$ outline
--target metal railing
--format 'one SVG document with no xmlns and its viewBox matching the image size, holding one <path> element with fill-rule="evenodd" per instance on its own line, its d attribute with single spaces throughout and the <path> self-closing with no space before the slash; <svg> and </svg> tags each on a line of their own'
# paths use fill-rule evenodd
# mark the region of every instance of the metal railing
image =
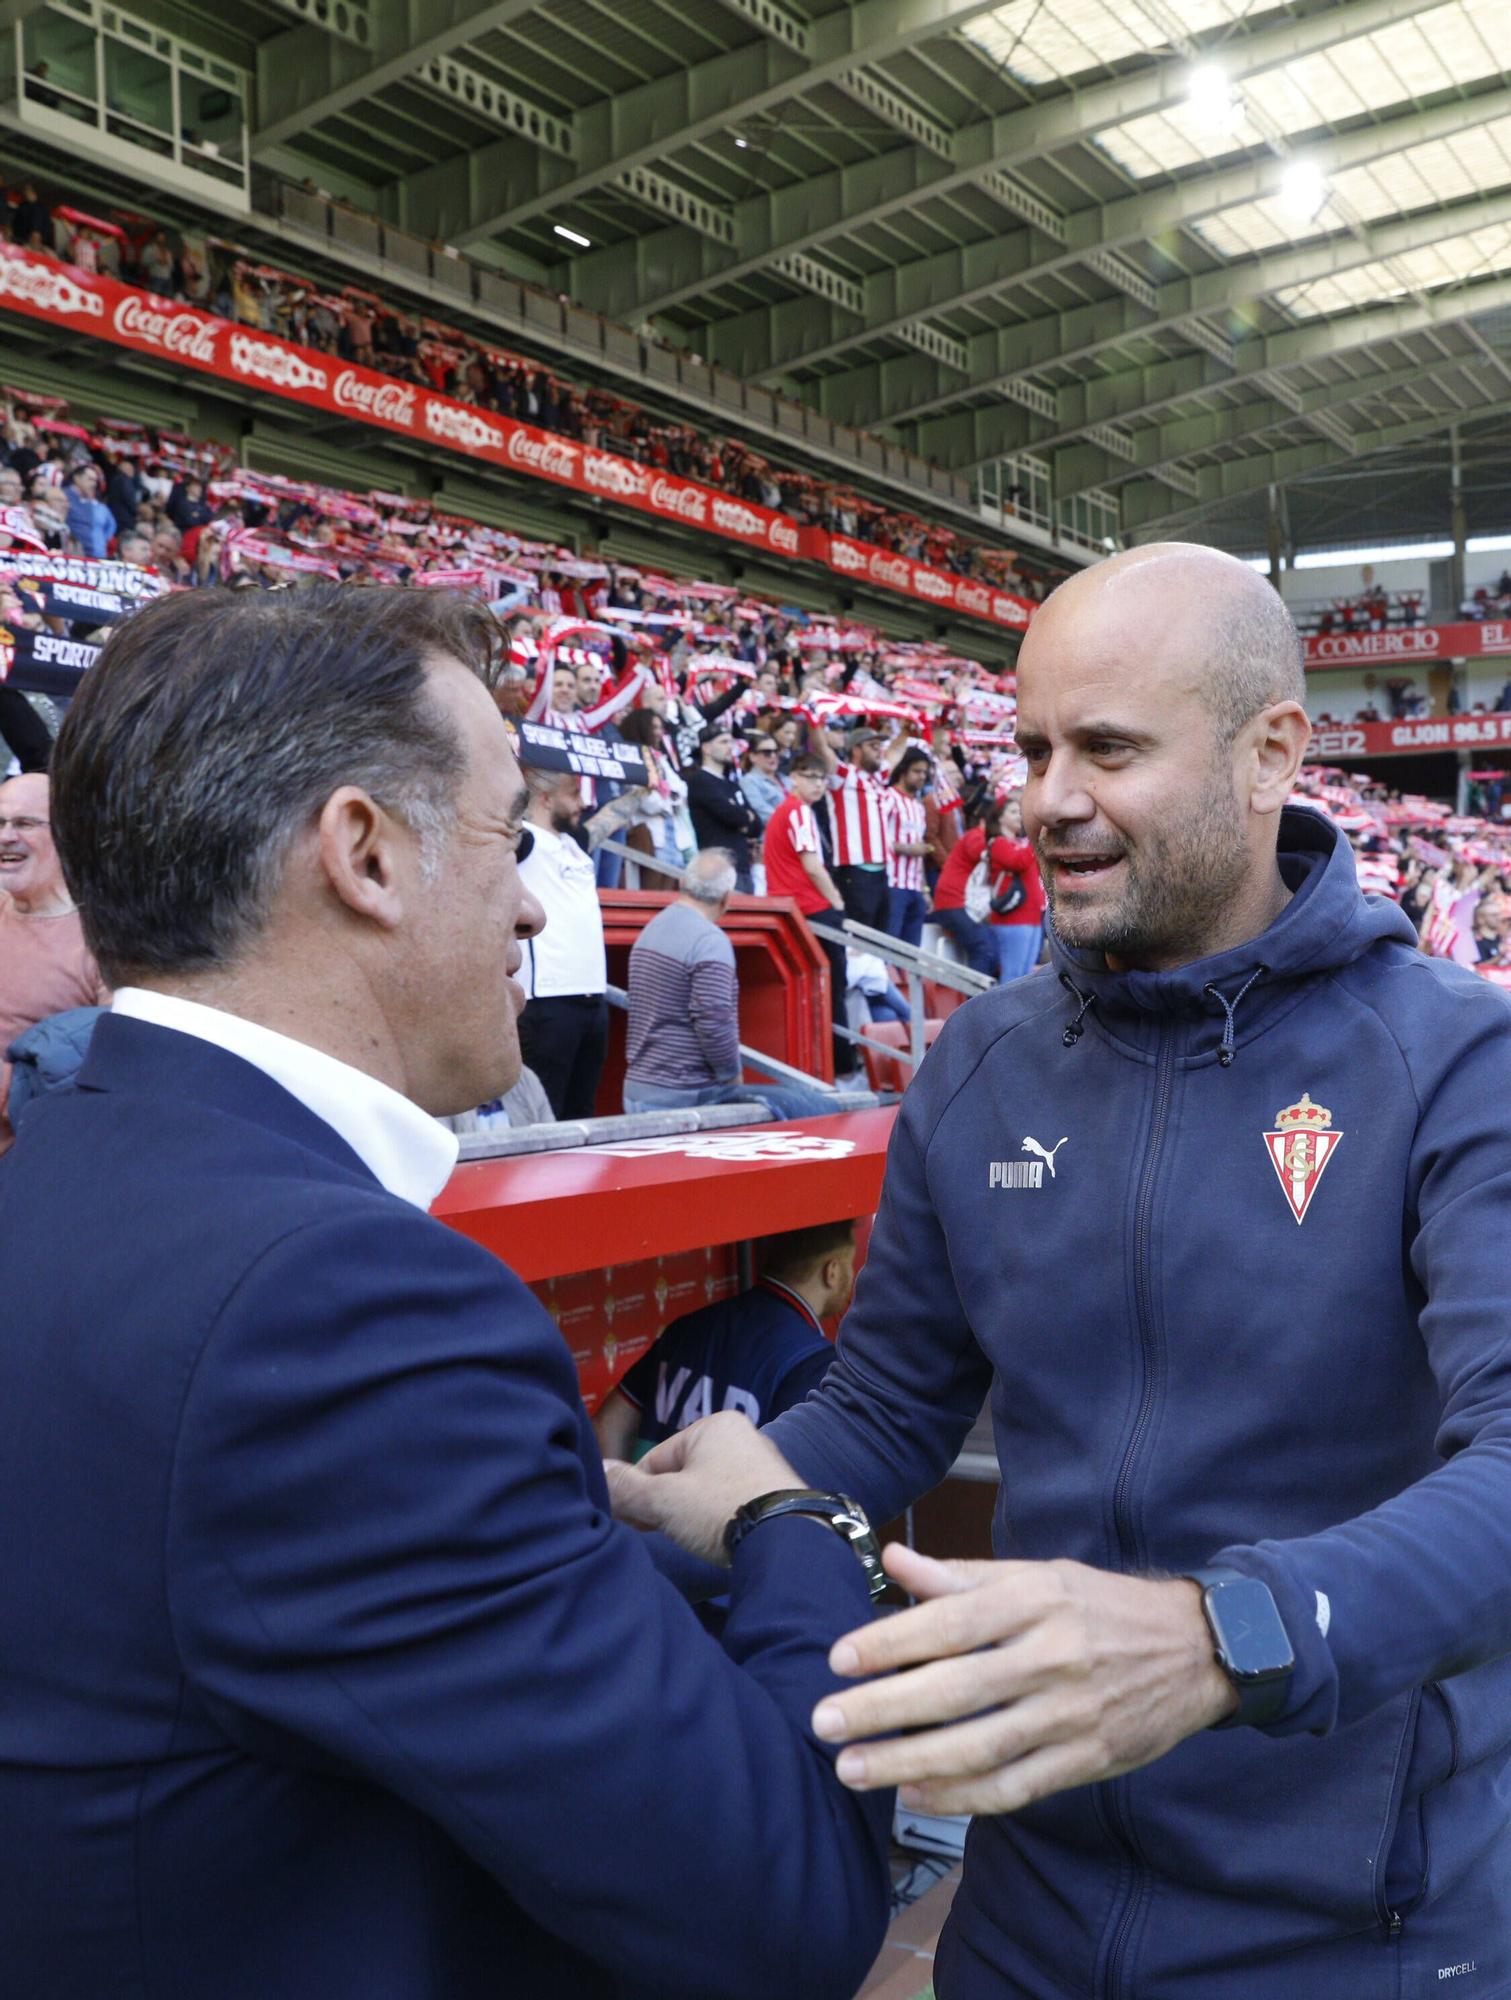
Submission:
<svg viewBox="0 0 1511 2000">
<path fill-rule="evenodd" d="M 990 989 L 998 982 L 990 976 L 879 931 L 847 917 L 842 926 L 844 932 L 864 944 L 867 951 L 902 971 L 906 977 L 910 1016 L 909 1051 L 894 1051 L 916 1070 L 926 1054 L 924 1021 L 926 1013 L 922 984 L 925 978 L 970 997 Z M 864 1047 L 867 1038 L 846 1031 L 850 1039 Z"/>
<path fill-rule="evenodd" d="M 843 931 L 905 976 L 910 1015 L 909 1049 L 887 1051 L 916 1069 L 926 1052 L 924 1022 L 927 1012 L 921 983 L 926 979 L 970 997 L 990 989 L 998 982 L 991 976 L 848 918 L 842 924 Z M 641 871 L 652 873 L 675 884 L 677 877 L 669 865 L 609 837 L 592 849 L 613 854 L 635 869 L 635 879 L 624 886 L 638 889 Z M 821 1089 L 833 1088 L 742 1045 L 741 1054 L 752 1067 L 767 1066 L 770 1074 Z M 835 1020 L 834 1033 L 863 1050 L 874 1042 Z"/>
<path fill-rule="evenodd" d="M 836 1108 L 863 1108 L 879 1101 L 873 1092 L 842 1091 L 835 1085 L 794 1067 L 775 1057 L 741 1042 L 737 1045 L 743 1064 L 771 1077 L 774 1081 L 792 1083 L 807 1090 L 836 1098 Z M 628 995 L 625 989 L 611 984 L 605 988 L 609 1003 L 623 1011 L 628 1011 Z"/>
</svg>

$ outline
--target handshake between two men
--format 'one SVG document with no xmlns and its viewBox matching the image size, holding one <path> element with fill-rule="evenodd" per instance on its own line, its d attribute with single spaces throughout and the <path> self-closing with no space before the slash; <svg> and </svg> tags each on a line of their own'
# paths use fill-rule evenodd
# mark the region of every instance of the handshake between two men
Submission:
<svg viewBox="0 0 1511 2000">
<path fill-rule="evenodd" d="M 855 1791 L 899 1786 L 905 1804 L 941 1814 L 1009 1813 L 1061 1790 L 1120 1775 L 1158 1758 L 1186 1737 L 1223 1719 L 1236 1705 L 1235 1686 L 1216 1660 L 1199 1586 L 1189 1579 L 1155 1580 L 1104 1572 L 1076 1562 L 940 1561 L 893 1542 L 883 1556 L 889 1578 L 918 1602 L 839 1637 L 828 1656 L 833 1673 L 858 1685 L 841 1695 L 824 1697 L 811 1716 L 815 1736 L 844 1746 L 837 1763 L 838 1777 Z M 616 1517 L 640 1529 L 661 1531 L 687 1553 L 714 1563 L 725 1563 L 724 1533 L 736 1510 L 758 1496 L 804 1484 L 773 1441 L 736 1413 L 720 1413 L 673 1435 L 635 1465 L 610 1459 L 606 1466 Z"/>
</svg>

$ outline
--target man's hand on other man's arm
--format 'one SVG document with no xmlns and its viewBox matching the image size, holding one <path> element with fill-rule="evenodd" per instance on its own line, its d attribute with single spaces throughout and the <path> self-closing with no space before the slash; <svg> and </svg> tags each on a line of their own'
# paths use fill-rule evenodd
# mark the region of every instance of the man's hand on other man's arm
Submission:
<svg viewBox="0 0 1511 2000">
<path fill-rule="evenodd" d="M 1142 1767 L 1234 1710 L 1235 1690 L 1216 1660 L 1197 1585 L 1189 1580 L 1153 1580 L 1104 1572 L 1073 1562 L 941 1562 L 893 1543 L 884 1553 L 887 1571 L 919 1604 L 846 1634 L 831 1649 L 830 1666 L 844 1678 L 883 1676 L 821 1702 L 813 1717 L 815 1735 L 850 1745 L 838 1758 L 838 1776 L 855 1790 L 902 1785 L 904 1804 L 943 1814 L 1012 1812 L 1041 1797 Z"/>
<path fill-rule="evenodd" d="M 665 1440 L 635 1465 L 607 1461 L 605 1468 L 616 1518 L 638 1528 L 662 1531 L 689 1553 L 723 1567 L 729 1562 L 724 1546 L 724 1531 L 737 1509 L 748 1501 L 777 1490 L 801 1488 L 804 1484 L 777 1447 L 738 1413 L 724 1411 L 701 1420 Z"/>
</svg>

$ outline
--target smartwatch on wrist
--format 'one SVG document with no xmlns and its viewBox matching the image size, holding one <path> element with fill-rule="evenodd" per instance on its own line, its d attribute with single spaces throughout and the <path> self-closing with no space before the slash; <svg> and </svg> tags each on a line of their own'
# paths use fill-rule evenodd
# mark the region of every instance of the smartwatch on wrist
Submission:
<svg viewBox="0 0 1511 2000">
<path fill-rule="evenodd" d="M 805 1515 L 823 1522 L 849 1544 L 861 1564 L 873 1600 L 885 1590 L 888 1581 L 882 1565 L 880 1543 L 862 1507 L 849 1497 L 808 1489 L 777 1489 L 743 1504 L 728 1523 L 724 1537 L 725 1552 L 731 1557 L 743 1538 L 764 1521 L 792 1515 Z"/>
<path fill-rule="evenodd" d="M 1271 1591 L 1261 1580 L 1233 1571 L 1208 1568 L 1184 1573 L 1201 1588 L 1204 1613 L 1211 1633 L 1216 1660 L 1231 1681 L 1239 1697 L 1238 1709 L 1213 1727 L 1262 1726 L 1276 1719 L 1286 1704 L 1295 1663 L 1293 1649 Z"/>
</svg>

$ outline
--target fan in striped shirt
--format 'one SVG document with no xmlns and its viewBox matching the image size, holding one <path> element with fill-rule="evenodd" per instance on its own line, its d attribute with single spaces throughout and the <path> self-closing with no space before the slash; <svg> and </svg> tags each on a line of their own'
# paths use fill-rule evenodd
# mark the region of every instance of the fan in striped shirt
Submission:
<svg viewBox="0 0 1511 2000">
<path fill-rule="evenodd" d="M 916 945 L 921 942 L 922 926 L 928 910 L 924 862 L 928 850 L 925 806 L 921 795 L 931 773 L 931 758 L 921 747 L 904 751 L 882 800 L 887 832 L 888 931 L 899 940 Z"/>
<path fill-rule="evenodd" d="M 833 878 L 843 900 L 847 918 L 885 932 L 889 925 L 888 842 L 886 803 L 888 787 L 882 770 L 898 763 L 908 744 L 900 733 L 890 746 L 877 730 L 862 726 L 849 738 L 849 761 L 839 765 L 822 732 L 815 732 L 815 748 L 829 767 L 829 804 L 834 850 Z"/>
</svg>

